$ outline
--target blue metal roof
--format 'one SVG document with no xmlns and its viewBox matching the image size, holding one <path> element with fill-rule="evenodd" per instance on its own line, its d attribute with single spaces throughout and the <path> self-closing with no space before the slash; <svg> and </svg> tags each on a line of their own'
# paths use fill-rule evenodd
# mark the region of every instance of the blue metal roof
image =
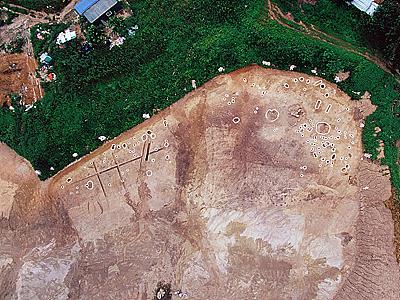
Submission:
<svg viewBox="0 0 400 300">
<path fill-rule="evenodd" d="M 81 15 L 87 10 L 91 7 L 97 2 L 100 0 L 81 0 L 74 7 L 77 12 Z"/>
</svg>

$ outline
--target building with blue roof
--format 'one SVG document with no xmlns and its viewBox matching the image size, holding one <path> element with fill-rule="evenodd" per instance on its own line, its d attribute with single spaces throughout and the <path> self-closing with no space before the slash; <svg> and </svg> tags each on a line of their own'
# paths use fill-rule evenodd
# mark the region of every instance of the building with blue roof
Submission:
<svg viewBox="0 0 400 300">
<path fill-rule="evenodd" d="M 81 0 L 76 4 L 74 8 L 79 15 L 84 16 L 91 24 L 105 17 L 110 17 L 116 10 L 116 8 L 122 8 L 118 0 Z"/>
</svg>

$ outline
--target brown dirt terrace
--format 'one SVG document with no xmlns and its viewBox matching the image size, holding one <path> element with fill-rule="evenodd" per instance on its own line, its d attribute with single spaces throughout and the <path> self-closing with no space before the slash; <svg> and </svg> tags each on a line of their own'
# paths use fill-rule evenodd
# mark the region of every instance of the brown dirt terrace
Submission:
<svg viewBox="0 0 400 300">
<path fill-rule="evenodd" d="M 40 84 L 40 80 L 35 75 L 35 71 L 37 67 L 37 64 L 34 58 L 25 54 L 0 54 L 0 105 L 11 100 L 10 99 L 9 94 L 19 94 L 22 98 L 22 104 L 32 104 L 43 97 L 43 91 Z"/>
<path fill-rule="evenodd" d="M 0 174 L 0 209 L 3 216 L 3 228 L 0 246 L 0 298 L 37 299 L 153 299 L 157 283 L 163 280 L 172 284 L 175 299 L 400 299 L 400 272 L 394 253 L 392 217 L 384 202 L 392 196 L 387 170 L 362 158 L 361 123 L 366 112 L 335 86 L 319 78 L 293 72 L 270 70 L 251 66 L 229 74 L 219 76 L 144 123 L 130 130 L 67 168 L 45 183 L 36 183 L 30 195 L 18 193 L 25 188 L 11 174 L 28 163 L 22 162 Z M 28 221 L 24 223 L 24 207 L 33 207 Z M 16 234 L 27 238 L 12 243 Z"/>
</svg>

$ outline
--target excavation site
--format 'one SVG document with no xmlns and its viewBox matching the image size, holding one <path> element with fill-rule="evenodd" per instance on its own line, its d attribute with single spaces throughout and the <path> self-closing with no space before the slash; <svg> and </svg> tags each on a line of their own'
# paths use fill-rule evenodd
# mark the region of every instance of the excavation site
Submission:
<svg viewBox="0 0 400 300">
<path fill-rule="evenodd" d="M 317 77 L 295 72 L 274 70 L 252 65 L 227 74 L 221 75 L 198 87 L 174 104 L 80 159 L 46 181 L 40 181 L 30 164 L 2 143 L 0 150 L 5 162 L 0 172 L 1 201 L 0 270 L 0 299 L 171 299 L 164 296 L 169 292 L 173 299 L 213 300 L 218 299 L 400 299 L 400 274 L 395 255 L 393 220 L 385 203 L 392 195 L 389 171 L 364 155 L 361 138 L 365 118 L 376 109 L 368 100 L 355 101 L 333 84 Z"/>
</svg>

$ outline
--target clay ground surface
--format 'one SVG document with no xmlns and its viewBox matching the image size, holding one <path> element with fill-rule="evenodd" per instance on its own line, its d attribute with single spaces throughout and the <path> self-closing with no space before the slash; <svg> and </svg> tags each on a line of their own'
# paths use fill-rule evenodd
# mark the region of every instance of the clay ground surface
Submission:
<svg viewBox="0 0 400 300">
<path fill-rule="evenodd" d="M 251 66 L 229 74 L 219 76 L 191 93 L 167 109 L 84 157 L 44 183 L 33 180 L 30 187 L 21 185 L 15 170 L 29 164 L 16 156 L 16 162 L 0 175 L 1 196 L 0 207 L 3 218 L 2 243 L 0 247 L 0 298 L 19 299 L 152 299 L 158 282 L 163 281 L 172 283 L 176 299 L 400 299 L 400 274 L 395 255 L 393 222 L 390 211 L 384 204 L 391 196 L 389 171 L 362 158 L 361 132 L 363 119 L 371 110 L 370 104 L 353 102 L 335 86 L 319 78 L 293 72 L 278 71 Z"/>
<path fill-rule="evenodd" d="M 33 57 L 24 53 L 20 54 L 2 54 L 0 57 L 0 105 L 7 101 L 10 101 L 9 94 L 18 94 L 22 95 L 22 104 L 32 104 L 43 96 L 43 91 L 40 85 L 40 80 L 35 75 L 35 71 L 37 67 L 37 63 Z"/>
</svg>

